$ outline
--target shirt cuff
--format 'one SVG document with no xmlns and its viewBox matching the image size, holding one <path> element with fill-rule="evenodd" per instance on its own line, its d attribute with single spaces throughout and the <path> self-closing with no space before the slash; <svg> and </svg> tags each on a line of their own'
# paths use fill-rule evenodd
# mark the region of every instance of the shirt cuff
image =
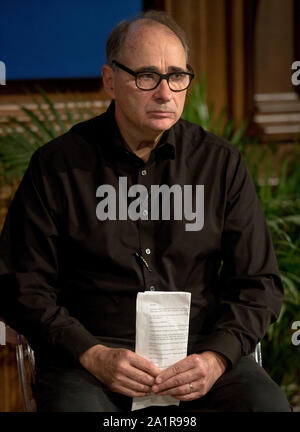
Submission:
<svg viewBox="0 0 300 432">
<path fill-rule="evenodd" d="M 78 325 L 74 325 L 69 327 L 62 330 L 60 334 L 55 335 L 54 344 L 58 346 L 76 361 L 78 361 L 80 355 L 86 351 L 93 346 L 99 344 L 99 340 L 94 336 L 87 330 L 82 326 Z"/>
<path fill-rule="evenodd" d="M 223 355 L 228 361 L 228 366 L 227 370 L 231 369 L 240 359 L 242 355 L 241 349 L 241 345 L 235 336 L 230 333 L 226 331 L 218 331 L 208 336 L 195 344 L 195 351 L 199 353 L 206 351 L 214 351 L 219 353 Z"/>
</svg>

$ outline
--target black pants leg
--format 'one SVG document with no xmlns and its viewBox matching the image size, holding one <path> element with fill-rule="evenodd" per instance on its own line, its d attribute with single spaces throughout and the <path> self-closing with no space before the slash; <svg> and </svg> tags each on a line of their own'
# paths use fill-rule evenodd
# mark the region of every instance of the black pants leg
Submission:
<svg viewBox="0 0 300 432">
<path fill-rule="evenodd" d="M 131 410 L 131 398 L 110 391 L 89 372 L 80 367 L 67 369 L 68 368 L 51 367 L 44 371 L 37 374 L 34 394 L 37 405 L 37 411 L 44 412 L 122 412 Z"/>
</svg>

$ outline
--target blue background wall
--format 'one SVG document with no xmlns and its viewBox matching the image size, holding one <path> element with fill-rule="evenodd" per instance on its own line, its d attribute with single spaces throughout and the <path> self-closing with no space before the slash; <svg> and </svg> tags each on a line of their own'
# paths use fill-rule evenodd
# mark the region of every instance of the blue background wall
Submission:
<svg viewBox="0 0 300 432">
<path fill-rule="evenodd" d="M 76 0 L 6 0 L 1 3 L 0 12 L 0 60 L 5 62 L 7 79 L 91 78 L 99 77 L 101 73 L 101 67 L 105 62 L 105 41 L 112 28 L 120 21 L 125 18 L 130 18 L 142 9 L 142 0 L 109 0 L 88 0 L 84 1 Z"/>
</svg>

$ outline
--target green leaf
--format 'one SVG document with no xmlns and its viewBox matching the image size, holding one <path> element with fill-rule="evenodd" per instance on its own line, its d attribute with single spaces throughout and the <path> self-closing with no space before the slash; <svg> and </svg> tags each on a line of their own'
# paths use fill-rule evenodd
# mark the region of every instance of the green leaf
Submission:
<svg viewBox="0 0 300 432">
<path fill-rule="evenodd" d="M 43 122 L 41 122 L 37 115 L 32 111 L 26 108 L 27 107 L 22 107 L 23 112 L 26 113 L 31 120 L 34 125 L 36 126 L 39 131 L 41 135 L 42 141 L 47 141 L 51 139 L 52 137 L 50 133 L 48 131 Z"/>
</svg>

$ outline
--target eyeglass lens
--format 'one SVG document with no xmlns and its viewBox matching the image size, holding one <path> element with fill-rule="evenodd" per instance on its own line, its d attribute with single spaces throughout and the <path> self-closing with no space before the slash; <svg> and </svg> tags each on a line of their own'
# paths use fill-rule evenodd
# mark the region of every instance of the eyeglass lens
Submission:
<svg viewBox="0 0 300 432">
<path fill-rule="evenodd" d="M 140 89 L 149 90 L 155 88 L 160 80 L 160 75 L 155 73 L 151 73 L 147 72 L 148 73 L 138 73 L 136 79 L 137 85 Z M 169 81 L 169 86 L 171 90 L 178 91 L 186 89 L 189 85 L 190 81 L 190 76 L 186 74 L 182 73 L 173 73 L 169 75 L 168 83 Z"/>
</svg>

